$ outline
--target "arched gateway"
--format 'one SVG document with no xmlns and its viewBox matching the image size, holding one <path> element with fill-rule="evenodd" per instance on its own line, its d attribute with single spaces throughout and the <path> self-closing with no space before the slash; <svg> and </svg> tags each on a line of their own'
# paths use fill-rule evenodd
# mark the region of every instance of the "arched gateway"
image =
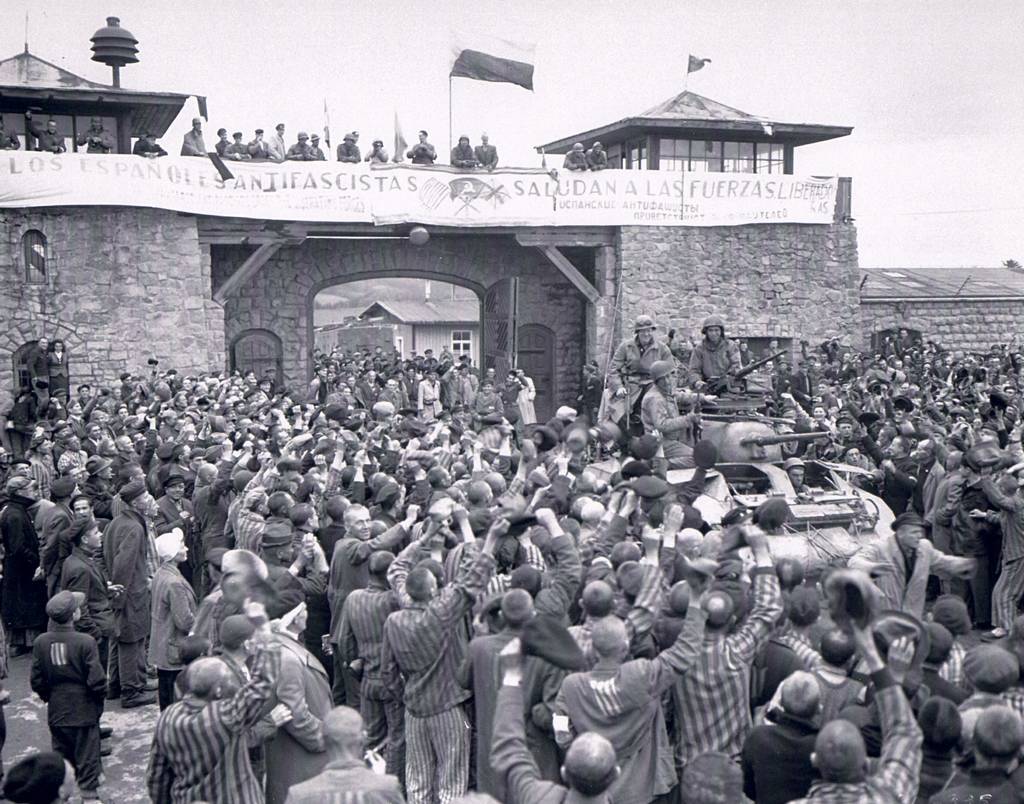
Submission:
<svg viewBox="0 0 1024 804">
<path fill-rule="evenodd" d="M 230 243 L 223 219 L 200 225 L 200 239 L 209 241 L 214 298 L 223 302 L 226 343 L 233 344 L 246 333 L 259 330 L 275 333 L 280 339 L 284 382 L 298 386 L 309 378 L 313 349 L 313 301 L 319 291 L 345 282 L 390 277 L 414 277 L 448 282 L 471 289 L 481 301 L 482 364 L 504 372 L 517 361 L 517 335 L 526 332 L 528 371 L 534 371 L 537 333 L 546 332 L 547 356 L 542 358 L 545 389 L 557 388 L 561 399 L 575 397 L 588 346 L 588 324 L 593 329 L 596 316 L 579 283 L 596 296 L 592 283 L 601 250 L 612 251 L 611 235 L 598 231 L 588 235 L 591 247 L 573 245 L 563 252 L 511 230 L 501 234 L 434 230 L 427 244 L 418 247 L 396 232 L 338 235 L 322 235 L 314 230 L 306 237 L 284 237 L 255 245 Z M 552 258 L 565 261 L 578 282 L 574 284 Z M 247 231 L 251 243 L 251 222 L 238 232 Z"/>
</svg>

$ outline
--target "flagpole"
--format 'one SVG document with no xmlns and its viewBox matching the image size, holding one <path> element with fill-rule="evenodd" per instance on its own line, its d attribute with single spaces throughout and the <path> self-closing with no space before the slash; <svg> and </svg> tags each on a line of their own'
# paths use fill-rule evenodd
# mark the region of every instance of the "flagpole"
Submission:
<svg viewBox="0 0 1024 804">
<path fill-rule="evenodd" d="M 449 153 L 451 152 L 453 145 L 453 104 L 452 100 L 453 86 L 453 78 L 450 73 L 449 78 L 448 111 L 449 111 L 449 126 L 448 130 L 449 136 Z"/>
</svg>

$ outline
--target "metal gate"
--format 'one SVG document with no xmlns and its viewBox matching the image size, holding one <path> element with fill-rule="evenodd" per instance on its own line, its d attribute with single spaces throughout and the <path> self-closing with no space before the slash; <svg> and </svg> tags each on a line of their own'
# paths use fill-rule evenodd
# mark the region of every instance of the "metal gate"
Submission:
<svg viewBox="0 0 1024 804">
<path fill-rule="evenodd" d="M 509 278 L 500 281 L 488 289 L 484 297 L 483 312 L 483 344 L 484 368 L 494 368 L 499 381 L 503 381 L 505 375 L 514 364 L 516 352 L 516 331 L 515 324 L 517 312 L 518 278 Z"/>
</svg>

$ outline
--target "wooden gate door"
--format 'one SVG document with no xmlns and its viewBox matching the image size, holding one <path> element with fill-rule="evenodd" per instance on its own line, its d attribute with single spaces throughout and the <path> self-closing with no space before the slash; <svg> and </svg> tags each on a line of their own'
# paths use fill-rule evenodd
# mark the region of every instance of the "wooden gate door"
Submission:
<svg viewBox="0 0 1024 804">
<path fill-rule="evenodd" d="M 554 334 L 548 327 L 536 324 L 531 324 L 518 327 L 518 344 L 517 367 L 525 371 L 526 375 L 533 380 L 536 391 L 534 405 L 538 422 L 545 422 L 553 416 L 557 397 L 554 364 Z"/>
<path fill-rule="evenodd" d="M 500 281 L 487 290 L 484 300 L 483 311 L 483 340 L 484 368 L 494 368 L 500 383 L 504 381 L 504 377 L 512 366 L 516 350 L 515 341 L 516 333 L 515 328 L 518 281 L 515 277 Z"/>
<path fill-rule="evenodd" d="M 252 370 L 260 380 L 269 373 L 274 377 L 276 387 L 280 387 L 283 380 L 282 373 L 282 345 L 279 337 L 268 330 L 256 329 L 245 331 L 236 338 L 232 351 L 232 369 L 244 373 Z"/>
</svg>

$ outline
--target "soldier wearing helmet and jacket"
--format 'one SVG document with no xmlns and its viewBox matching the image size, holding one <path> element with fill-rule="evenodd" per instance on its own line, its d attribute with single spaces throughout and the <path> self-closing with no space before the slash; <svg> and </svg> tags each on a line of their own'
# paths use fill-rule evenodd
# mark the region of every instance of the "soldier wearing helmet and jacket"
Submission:
<svg viewBox="0 0 1024 804">
<path fill-rule="evenodd" d="M 650 374 L 651 366 L 658 361 L 672 362 L 673 358 L 668 346 L 655 338 L 654 331 L 658 328 L 650 316 L 640 315 L 635 319 L 634 337 L 623 341 L 617 348 L 612 358 L 608 371 L 606 402 L 602 418 L 617 422 L 626 417 L 626 425 L 635 431 L 640 431 L 640 404 L 652 381 Z"/>
<path fill-rule="evenodd" d="M 712 379 L 723 379 L 734 374 L 742 368 L 738 346 L 725 337 L 725 327 L 723 318 L 717 315 L 710 315 L 704 319 L 701 330 L 703 337 L 693 350 L 690 357 L 688 379 L 689 385 L 699 388 Z"/>
<path fill-rule="evenodd" d="M 692 444 L 695 440 L 695 432 L 700 423 L 699 414 L 680 415 L 674 395 L 674 378 L 675 364 L 671 361 L 657 361 L 649 368 L 653 385 L 643 397 L 641 415 L 645 434 L 654 434 L 660 437 L 665 458 L 669 469 L 690 468 L 695 467 Z"/>
</svg>

